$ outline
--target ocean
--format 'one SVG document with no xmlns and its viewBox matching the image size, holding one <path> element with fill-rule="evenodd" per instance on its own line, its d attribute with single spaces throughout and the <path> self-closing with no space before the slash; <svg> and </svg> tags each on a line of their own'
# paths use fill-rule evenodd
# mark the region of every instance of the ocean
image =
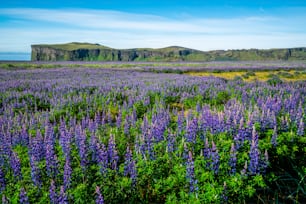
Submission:
<svg viewBox="0 0 306 204">
<path fill-rule="evenodd" d="M 31 59 L 31 53 L 23 53 L 7 52 L 0 52 L 0 61 L 30 61 Z"/>
</svg>

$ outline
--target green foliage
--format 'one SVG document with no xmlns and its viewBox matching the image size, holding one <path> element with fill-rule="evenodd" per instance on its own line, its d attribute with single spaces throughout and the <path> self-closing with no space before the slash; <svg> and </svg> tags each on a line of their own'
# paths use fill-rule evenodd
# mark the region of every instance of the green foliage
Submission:
<svg viewBox="0 0 306 204">
<path fill-rule="evenodd" d="M 270 79 L 267 80 L 267 83 L 272 86 L 275 86 L 279 84 L 282 84 L 284 82 L 276 75 L 270 75 Z"/>
</svg>

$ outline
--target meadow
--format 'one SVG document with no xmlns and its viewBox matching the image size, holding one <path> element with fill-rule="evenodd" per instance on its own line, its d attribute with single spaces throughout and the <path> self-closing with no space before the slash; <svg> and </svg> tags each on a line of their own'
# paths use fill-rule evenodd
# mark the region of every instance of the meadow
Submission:
<svg viewBox="0 0 306 204">
<path fill-rule="evenodd" d="M 0 62 L 0 196 L 3 203 L 306 203 L 306 137 L 305 133 L 306 111 L 306 64 L 302 62 L 219 62 L 197 63 L 101 63 L 61 62 L 57 63 L 29 62 Z"/>
</svg>

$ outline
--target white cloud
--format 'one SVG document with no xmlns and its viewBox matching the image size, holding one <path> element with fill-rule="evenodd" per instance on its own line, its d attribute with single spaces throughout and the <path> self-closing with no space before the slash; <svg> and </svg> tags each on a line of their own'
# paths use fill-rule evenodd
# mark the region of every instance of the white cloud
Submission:
<svg viewBox="0 0 306 204">
<path fill-rule="evenodd" d="M 115 11 L 97 10 L 69 10 L 27 9 L 0 9 L 0 16 L 4 16 L 11 19 L 10 25 L 0 27 L 0 51 L 30 51 L 30 44 L 47 43 L 60 43 L 76 41 L 83 42 L 101 43 L 107 46 L 118 48 L 147 47 L 151 47 L 155 48 L 173 45 L 178 45 L 202 50 L 221 49 L 264 48 L 305 46 L 306 33 L 297 33 L 293 31 L 299 29 L 287 19 L 271 16 L 250 16 L 243 18 L 218 19 L 196 18 L 188 18 L 174 19 L 151 15 L 127 13 Z"/>
</svg>

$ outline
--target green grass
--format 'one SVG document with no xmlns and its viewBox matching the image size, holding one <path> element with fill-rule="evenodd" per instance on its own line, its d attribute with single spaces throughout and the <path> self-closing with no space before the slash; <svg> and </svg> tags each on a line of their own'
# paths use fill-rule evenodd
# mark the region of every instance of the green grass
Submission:
<svg viewBox="0 0 306 204">
<path fill-rule="evenodd" d="M 49 44 L 33 45 L 36 46 L 40 46 L 52 48 L 57 49 L 66 50 L 71 51 L 81 49 L 111 49 L 111 48 L 97 44 L 83 43 L 71 42 L 73 43 L 61 44 Z"/>
</svg>

